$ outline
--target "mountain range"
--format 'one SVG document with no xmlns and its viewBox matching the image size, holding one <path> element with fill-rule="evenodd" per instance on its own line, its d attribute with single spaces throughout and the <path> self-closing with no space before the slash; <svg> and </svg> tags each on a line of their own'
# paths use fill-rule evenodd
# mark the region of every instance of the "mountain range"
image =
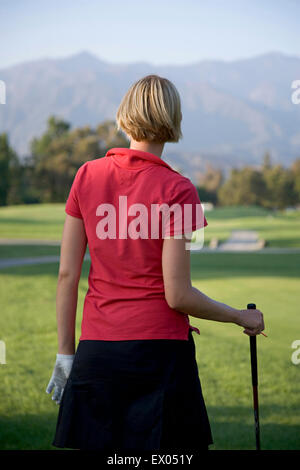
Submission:
<svg viewBox="0 0 300 470">
<path fill-rule="evenodd" d="M 75 126 L 95 126 L 105 119 L 114 119 L 117 108 L 124 94 L 132 83 L 143 76 L 154 73 L 169 79 L 175 84 L 181 96 L 183 117 L 182 128 L 184 138 L 175 144 L 167 143 L 163 154 L 167 161 L 193 179 L 196 172 L 202 170 L 207 162 L 225 169 L 246 164 L 259 165 L 266 150 L 270 153 L 273 161 L 288 165 L 295 158 L 300 156 L 300 105 L 293 104 L 291 84 L 295 80 L 300 80 L 300 58 L 273 52 L 256 57 L 232 61 L 206 60 L 187 65 L 155 65 L 145 62 L 128 63 L 109 63 L 85 51 L 69 57 L 57 59 L 41 59 L 0 69 L 0 79 L 6 83 L 6 105 L 0 105 L 0 132 L 8 132 L 11 144 L 21 157 L 28 153 L 30 140 L 44 132 L 48 117 L 53 114 L 63 118 Z"/>
</svg>

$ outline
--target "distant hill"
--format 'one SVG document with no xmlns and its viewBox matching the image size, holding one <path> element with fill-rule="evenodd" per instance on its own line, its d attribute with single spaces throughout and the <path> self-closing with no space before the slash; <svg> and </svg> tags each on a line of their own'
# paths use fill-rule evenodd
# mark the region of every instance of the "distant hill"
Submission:
<svg viewBox="0 0 300 470">
<path fill-rule="evenodd" d="M 27 154 L 29 141 L 43 132 L 49 115 L 54 114 L 64 118 L 76 126 L 89 125 L 94 126 L 105 119 L 113 119 L 121 98 L 132 83 L 146 74 L 156 73 L 173 81 L 181 94 L 183 110 L 183 139 L 177 144 L 166 144 L 164 156 L 169 162 L 191 177 L 195 171 L 202 169 L 207 160 L 224 168 L 247 163 L 260 163 L 266 149 L 272 154 L 273 160 L 287 164 L 296 157 L 300 157 L 300 106 L 291 102 L 291 82 L 300 78 L 300 58 L 288 56 L 278 53 L 270 53 L 257 57 L 229 62 L 207 60 L 183 66 L 174 65 L 156 66 L 145 62 L 125 64 L 108 63 L 87 52 L 82 52 L 76 55 L 61 59 L 45 59 L 24 63 L 0 70 L 0 79 L 5 81 L 7 90 L 6 105 L 0 105 L 0 132 L 7 131 L 15 149 L 22 155 Z"/>
</svg>

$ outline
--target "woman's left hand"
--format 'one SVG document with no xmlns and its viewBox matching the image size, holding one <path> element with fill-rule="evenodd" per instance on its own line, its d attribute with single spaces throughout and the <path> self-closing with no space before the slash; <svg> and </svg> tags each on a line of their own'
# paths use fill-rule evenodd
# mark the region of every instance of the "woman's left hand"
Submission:
<svg viewBox="0 0 300 470">
<path fill-rule="evenodd" d="M 52 375 L 46 390 L 46 393 L 50 394 L 54 387 L 54 392 L 52 398 L 57 404 L 60 404 L 61 399 L 65 385 L 70 374 L 74 358 L 75 355 L 71 355 L 57 354 L 57 358 Z"/>
</svg>

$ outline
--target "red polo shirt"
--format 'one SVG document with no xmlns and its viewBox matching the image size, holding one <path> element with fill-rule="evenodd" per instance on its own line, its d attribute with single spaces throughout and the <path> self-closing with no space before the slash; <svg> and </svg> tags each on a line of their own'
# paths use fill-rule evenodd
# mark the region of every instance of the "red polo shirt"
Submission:
<svg viewBox="0 0 300 470">
<path fill-rule="evenodd" d="M 185 227 L 191 231 L 206 226 L 207 222 L 202 211 L 202 217 L 196 218 L 196 205 L 201 204 L 195 187 L 188 178 L 182 176 L 156 155 L 147 152 L 124 148 L 113 148 L 106 153 L 105 157 L 86 162 L 79 169 L 75 177 L 65 208 L 67 214 L 83 219 L 91 258 L 91 263 L 88 281 L 89 286 L 85 297 L 80 340 L 118 340 L 171 339 L 188 340 L 188 332 L 191 327 L 199 333 L 198 329 L 190 326 L 188 315 L 177 311 L 169 307 L 165 299 L 162 266 L 163 228 L 167 224 L 159 208 L 163 205 L 180 207 L 183 213 L 170 211 L 169 223 L 170 235 L 182 233 L 185 221 L 183 221 L 184 205 L 189 205 L 189 216 Z M 181 226 L 176 223 L 182 218 Z"/>
</svg>

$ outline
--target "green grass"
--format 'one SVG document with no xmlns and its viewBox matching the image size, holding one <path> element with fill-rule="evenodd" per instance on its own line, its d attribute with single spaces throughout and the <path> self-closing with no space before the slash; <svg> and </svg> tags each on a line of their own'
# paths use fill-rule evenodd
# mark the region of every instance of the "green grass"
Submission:
<svg viewBox="0 0 300 470">
<path fill-rule="evenodd" d="M 0 245 L 0 259 L 7 258 L 21 258 L 32 257 L 47 256 L 51 255 L 56 256 L 60 254 L 60 246 L 38 245 Z"/>
<path fill-rule="evenodd" d="M 258 336 L 259 388 L 262 448 L 267 449 L 300 449 L 300 367 L 291 363 L 291 343 L 299 338 L 299 305 L 300 255 L 238 254 L 210 254 L 200 253 L 192 255 L 192 273 L 194 285 L 210 296 L 239 308 L 245 308 L 247 302 L 255 302 L 265 315 L 266 331 L 268 338 Z M 44 391 L 51 374 L 56 352 L 55 296 L 58 263 L 41 265 L 9 268 L 0 271 L 0 295 L 1 301 L 0 338 L 6 342 L 8 364 L 0 366 L 0 449 L 50 449 L 55 427 L 58 408 Z M 249 338 L 235 325 L 206 321 L 190 317 L 191 324 L 200 328 L 201 336 L 194 333 L 200 377 L 211 423 L 216 449 L 254 449 L 254 435 L 249 357 Z M 77 328 L 78 338 L 84 296 L 86 291 L 89 263 L 85 262 L 80 283 Z"/>
<path fill-rule="evenodd" d="M 63 225 L 65 214 L 64 210 L 65 204 L 58 203 L 56 204 L 42 204 L 22 205 L 2 207 L 0 209 L 0 238 L 8 238 L 17 239 L 21 238 L 28 239 L 57 240 L 61 240 Z"/>
<path fill-rule="evenodd" d="M 243 229 L 256 230 L 259 234 L 260 238 L 265 238 L 269 247 L 300 247 L 300 211 L 292 213 L 274 212 L 257 207 L 220 207 L 206 213 L 208 224 L 205 230 L 205 244 L 207 245 L 212 238 L 215 237 L 224 242 L 229 236 L 232 230 Z M 25 239 L 61 240 L 63 223 L 65 217 L 64 204 L 37 204 L 33 205 L 25 205 L 4 207 L 0 208 L 0 238 Z M 10 257 L 11 250 L 6 257 Z"/>
</svg>

